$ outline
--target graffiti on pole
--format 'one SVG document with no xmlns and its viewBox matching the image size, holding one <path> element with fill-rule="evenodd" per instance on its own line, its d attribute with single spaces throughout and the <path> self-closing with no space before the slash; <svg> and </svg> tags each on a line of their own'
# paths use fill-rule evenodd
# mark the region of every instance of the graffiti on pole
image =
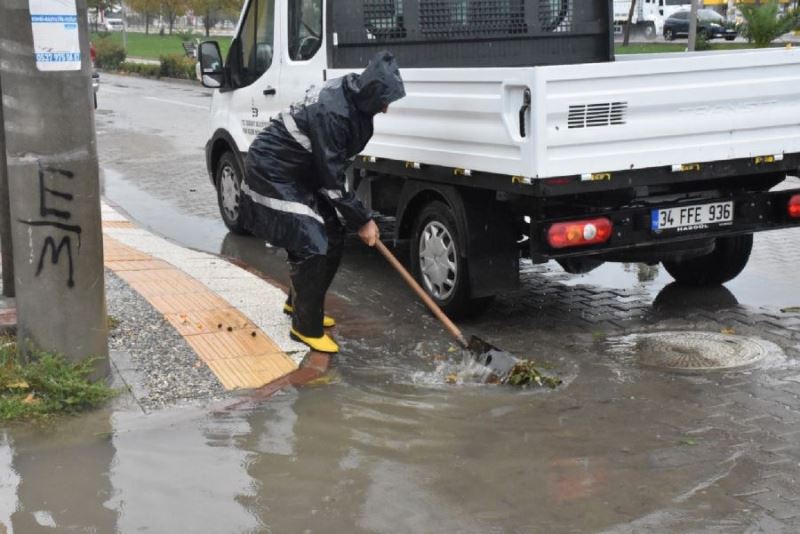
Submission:
<svg viewBox="0 0 800 534">
<path fill-rule="evenodd" d="M 64 252 L 68 270 L 67 287 L 75 287 L 74 274 L 73 237 L 77 242 L 77 249 L 80 250 L 80 238 L 82 230 L 80 226 L 68 222 L 72 217 L 72 213 L 62 205 L 69 204 L 74 200 L 74 194 L 65 191 L 48 187 L 49 182 L 68 182 L 74 179 L 74 173 L 67 170 L 44 166 L 40 161 L 38 165 L 39 189 L 39 214 L 42 219 L 32 220 L 19 220 L 19 222 L 32 227 L 44 227 L 49 231 L 44 237 L 39 256 L 36 273 L 37 277 L 43 272 L 45 264 L 45 260 L 49 253 L 50 263 L 55 266 L 59 264 Z M 60 207 L 53 207 L 53 203 L 61 201 Z"/>
</svg>

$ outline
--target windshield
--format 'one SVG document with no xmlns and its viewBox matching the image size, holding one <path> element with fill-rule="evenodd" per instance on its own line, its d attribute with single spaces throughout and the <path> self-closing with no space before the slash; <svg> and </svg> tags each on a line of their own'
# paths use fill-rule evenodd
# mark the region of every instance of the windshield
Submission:
<svg viewBox="0 0 800 534">
<path fill-rule="evenodd" d="M 699 9 L 698 12 L 698 19 L 710 22 L 723 23 L 724 21 L 724 17 L 718 13 L 712 10 L 708 9 Z"/>
</svg>

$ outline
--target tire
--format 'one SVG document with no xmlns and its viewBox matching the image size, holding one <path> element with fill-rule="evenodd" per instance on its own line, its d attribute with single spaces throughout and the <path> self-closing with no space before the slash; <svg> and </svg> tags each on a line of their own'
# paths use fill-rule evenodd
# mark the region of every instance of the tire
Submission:
<svg viewBox="0 0 800 534">
<path fill-rule="evenodd" d="M 714 250 L 707 255 L 677 260 L 668 260 L 662 262 L 668 273 L 678 282 L 682 284 L 696 286 L 706 286 L 723 284 L 733 279 L 740 274 L 747 264 L 751 253 L 753 242 L 752 234 L 716 238 L 716 244 Z"/>
<path fill-rule="evenodd" d="M 710 34 L 707 30 L 703 29 L 702 29 L 697 32 L 697 37 L 698 37 L 708 42 L 711 38 Z"/>
<path fill-rule="evenodd" d="M 232 232 L 246 236 L 247 232 L 242 225 L 239 210 L 243 173 L 235 156 L 232 152 L 226 152 L 220 159 L 217 169 L 215 179 L 218 204 L 223 221 L 227 228 Z"/>
<path fill-rule="evenodd" d="M 415 221 L 411 247 L 411 264 L 413 274 L 423 288 L 448 316 L 455 317 L 473 316 L 482 312 L 494 300 L 493 296 L 476 299 L 471 299 L 467 259 L 462 256 L 459 243 L 459 229 L 452 211 L 448 205 L 439 201 L 432 201 L 420 211 Z"/>
<path fill-rule="evenodd" d="M 724 38 L 727 41 L 733 41 L 735 40 L 735 36 L 729 36 Z"/>
<path fill-rule="evenodd" d="M 673 41 L 675 38 L 674 32 L 670 29 L 664 29 L 663 34 L 665 40 L 668 41 Z"/>
<path fill-rule="evenodd" d="M 643 35 L 645 39 L 651 41 L 656 38 L 657 34 L 655 26 L 651 23 L 647 23 L 644 27 L 643 31 Z"/>
</svg>

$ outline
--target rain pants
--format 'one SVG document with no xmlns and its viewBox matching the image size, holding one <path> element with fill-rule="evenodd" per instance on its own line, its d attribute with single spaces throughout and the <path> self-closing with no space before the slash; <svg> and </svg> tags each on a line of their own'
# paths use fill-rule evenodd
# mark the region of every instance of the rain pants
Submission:
<svg viewBox="0 0 800 534">
<path fill-rule="evenodd" d="M 327 82 L 319 89 L 311 87 L 303 100 L 278 115 L 254 140 L 248 152 L 240 202 L 240 216 L 246 229 L 274 246 L 285 248 L 288 252 L 292 282 L 291 303 L 295 308 L 293 327 L 304 336 L 318 337 L 322 335 L 322 310 L 325 293 L 338 268 L 342 247 L 344 230 L 338 218 L 351 230 L 358 230 L 371 219 L 372 215 L 345 185 L 345 172 L 353 158 L 365 148 L 373 133 L 373 117 L 389 104 L 406 95 L 398 67 L 391 53 L 382 52 L 375 55 L 362 74 L 350 74 Z"/>
</svg>

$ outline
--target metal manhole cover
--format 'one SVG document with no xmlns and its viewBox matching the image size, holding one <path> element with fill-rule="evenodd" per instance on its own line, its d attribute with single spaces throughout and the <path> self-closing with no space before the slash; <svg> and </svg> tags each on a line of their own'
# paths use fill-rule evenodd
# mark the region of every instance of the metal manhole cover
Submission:
<svg viewBox="0 0 800 534">
<path fill-rule="evenodd" d="M 781 349 L 773 343 L 756 338 L 710 332 L 688 332 L 672 331 L 626 336 L 628 348 L 641 365 L 680 372 L 701 372 L 736 369 L 753 365 L 763 360 L 768 356 L 782 354 Z"/>
</svg>

